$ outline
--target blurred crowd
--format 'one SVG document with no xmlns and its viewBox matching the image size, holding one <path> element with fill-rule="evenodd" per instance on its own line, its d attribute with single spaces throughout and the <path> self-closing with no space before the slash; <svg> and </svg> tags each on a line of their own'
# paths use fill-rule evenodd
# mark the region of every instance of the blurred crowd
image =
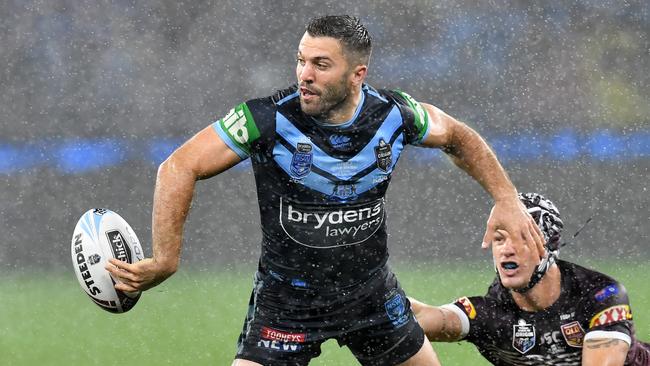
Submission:
<svg viewBox="0 0 650 366">
<path fill-rule="evenodd" d="M 532 2 L 528 1 L 360 1 L 347 4 L 337 1 L 100 1 L 13 1 L 0 2 L 0 102 L 0 140 L 8 142 L 84 137 L 137 138 L 188 136 L 226 113 L 233 105 L 246 99 L 266 95 L 293 82 L 295 50 L 309 18 L 322 14 L 349 13 L 361 17 L 375 37 L 369 82 L 376 87 L 402 88 L 421 100 L 431 102 L 482 131 L 497 131 L 502 134 L 524 131 L 553 132 L 569 127 L 582 131 L 606 128 L 619 131 L 646 130 L 650 119 L 650 54 L 650 3 L 646 1 L 615 1 L 601 0 Z"/>
</svg>

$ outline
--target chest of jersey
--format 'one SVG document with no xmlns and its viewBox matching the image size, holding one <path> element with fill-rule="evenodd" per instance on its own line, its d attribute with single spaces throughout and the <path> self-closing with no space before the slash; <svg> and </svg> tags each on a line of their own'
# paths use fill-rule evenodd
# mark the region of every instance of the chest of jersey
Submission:
<svg viewBox="0 0 650 366">
<path fill-rule="evenodd" d="M 580 365 L 583 341 L 586 333 L 583 319 L 577 319 L 575 311 L 569 309 L 562 312 L 548 312 L 532 314 L 528 313 L 516 313 L 504 311 L 500 318 L 487 327 L 493 329 L 485 329 L 485 334 L 499 334 L 499 337 L 492 342 L 478 340 L 477 345 L 483 354 L 490 359 L 499 362 L 496 364 L 523 365 Z"/>
<path fill-rule="evenodd" d="M 404 147 L 404 137 L 402 131 L 402 119 L 398 109 L 393 107 L 383 118 L 372 121 L 363 121 L 363 114 L 352 125 L 339 128 L 328 126 L 320 126 L 311 121 L 293 118 L 280 112 L 276 113 L 276 137 L 272 152 L 273 161 L 293 184 L 319 193 L 334 201 L 344 202 L 354 200 L 359 196 L 388 181 L 398 159 Z M 357 125 L 366 127 L 360 129 Z"/>
</svg>

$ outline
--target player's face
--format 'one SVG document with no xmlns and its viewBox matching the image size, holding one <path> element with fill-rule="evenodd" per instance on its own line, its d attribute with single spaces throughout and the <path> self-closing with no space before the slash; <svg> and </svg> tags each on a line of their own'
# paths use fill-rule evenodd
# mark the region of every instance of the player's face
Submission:
<svg viewBox="0 0 650 366">
<path fill-rule="evenodd" d="M 502 283 L 506 288 L 512 289 L 523 288 L 528 284 L 532 274 L 537 266 L 540 262 L 540 256 L 534 245 L 527 245 L 519 241 L 515 242 L 508 232 L 502 230 L 498 230 L 492 245 L 493 256 L 496 267 Z"/>
<path fill-rule="evenodd" d="M 307 33 L 305 33 L 298 47 L 296 73 L 299 85 L 300 99 L 301 108 L 304 113 L 319 118 L 327 118 L 335 109 L 344 107 L 352 89 L 351 75 L 352 71 L 343 52 L 343 48 L 340 42 L 334 38 L 328 37 L 312 37 Z"/>
</svg>

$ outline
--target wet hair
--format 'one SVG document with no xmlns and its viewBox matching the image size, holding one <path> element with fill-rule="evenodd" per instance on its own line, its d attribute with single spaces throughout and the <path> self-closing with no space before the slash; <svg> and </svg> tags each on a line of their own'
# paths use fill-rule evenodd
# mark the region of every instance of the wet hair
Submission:
<svg viewBox="0 0 650 366">
<path fill-rule="evenodd" d="M 359 18 L 347 15 L 329 15 L 312 19 L 308 24 L 306 30 L 309 35 L 313 37 L 330 37 L 339 40 L 343 46 L 347 57 L 351 53 L 354 59 L 364 64 L 368 65 L 372 47 L 372 41 L 369 33 L 366 27 L 361 23 Z"/>
</svg>

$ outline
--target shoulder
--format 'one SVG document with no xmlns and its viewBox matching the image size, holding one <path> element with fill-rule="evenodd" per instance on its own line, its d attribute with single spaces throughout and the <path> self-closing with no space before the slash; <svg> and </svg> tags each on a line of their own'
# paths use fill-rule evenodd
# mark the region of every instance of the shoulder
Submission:
<svg viewBox="0 0 650 366">
<path fill-rule="evenodd" d="M 299 96 L 297 86 L 295 84 L 286 88 L 277 90 L 276 92 L 270 95 L 263 97 L 251 99 L 244 102 L 251 110 L 251 112 L 257 112 L 275 110 L 281 105 L 285 104 L 293 100 L 297 100 Z"/>
<path fill-rule="evenodd" d="M 587 336 L 585 340 L 589 338 L 609 337 L 620 338 L 630 343 L 630 337 L 632 333 L 632 313 L 627 292 L 624 286 L 609 275 L 568 262 L 559 262 L 563 276 L 570 276 L 572 282 L 570 291 L 577 297 L 574 301 L 582 304 L 581 310 L 587 322 Z"/>
<path fill-rule="evenodd" d="M 407 93 L 398 89 L 393 90 L 389 89 L 383 89 L 376 91 L 371 88 L 370 96 L 373 90 L 382 100 L 389 104 L 398 108 L 402 116 L 406 130 L 409 143 L 419 144 L 425 136 L 429 129 L 430 119 L 429 114 L 421 103 Z"/>
<path fill-rule="evenodd" d="M 567 280 L 572 290 L 578 290 L 582 297 L 593 297 L 593 300 L 600 301 L 605 300 L 602 290 L 610 288 L 618 288 L 615 293 L 625 295 L 625 290 L 621 284 L 615 279 L 610 276 L 592 269 L 587 268 L 577 264 L 570 262 L 559 260 L 557 262 L 562 274 Z M 605 297 L 610 297 L 614 293 L 611 293 Z"/>
<path fill-rule="evenodd" d="M 509 311 L 503 305 L 493 298 L 480 296 L 473 296 L 471 297 L 463 297 L 459 298 L 452 303 L 442 307 L 452 311 L 457 315 L 461 323 L 461 338 L 473 342 L 482 338 L 482 336 L 494 333 L 501 324 L 500 320 L 504 317 L 504 311 Z"/>
<path fill-rule="evenodd" d="M 457 298 L 452 304 L 448 305 L 453 306 L 458 309 L 463 317 L 466 317 L 469 322 L 472 323 L 480 321 L 483 322 L 490 321 L 500 316 L 497 314 L 507 305 L 494 298 L 482 296 L 468 296 Z"/>
</svg>

